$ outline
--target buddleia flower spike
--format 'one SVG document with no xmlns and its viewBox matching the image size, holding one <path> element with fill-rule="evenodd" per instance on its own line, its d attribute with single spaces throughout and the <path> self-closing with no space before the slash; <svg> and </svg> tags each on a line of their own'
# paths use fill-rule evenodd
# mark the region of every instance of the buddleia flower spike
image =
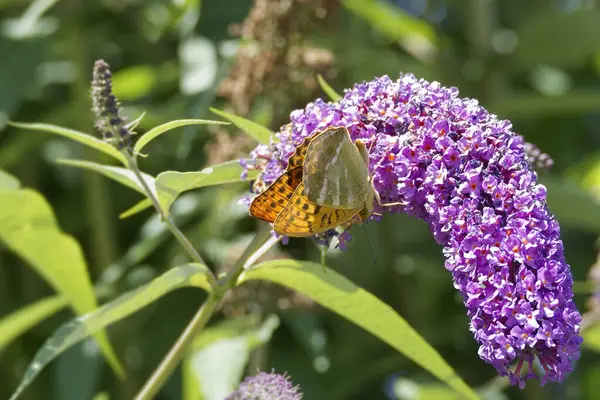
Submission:
<svg viewBox="0 0 600 400">
<path fill-rule="evenodd" d="M 133 134 L 128 126 L 126 125 L 125 120 L 120 114 L 120 105 L 116 97 L 113 92 L 112 83 L 112 74 L 109 66 L 104 60 L 97 60 L 94 64 L 91 94 L 93 105 L 93 110 L 97 118 L 95 124 L 96 129 L 100 132 L 104 140 L 120 150 L 130 147 Z"/>
<path fill-rule="evenodd" d="M 451 273 L 455 288 L 460 292 L 470 320 L 469 327 L 479 345 L 479 357 L 522 388 L 530 377 L 538 378 L 542 384 L 562 381 L 572 369 L 572 362 L 579 357 L 581 316 L 573 300 L 573 279 L 564 254 L 558 223 L 546 204 L 546 188 L 540 184 L 529 160 L 548 166 L 548 157 L 541 159 L 512 128 L 511 123 L 488 112 L 474 99 L 460 98 L 457 89 L 426 81 L 407 74 L 394 81 L 386 76 L 355 85 L 337 102 L 326 102 L 320 99 L 290 114 L 291 123 L 270 147 L 258 146 L 251 157 L 271 155 L 270 159 L 262 162 L 264 184 L 270 184 L 284 171 L 288 159 L 307 137 L 332 127 L 346 127 L 352 140 L 375 141 L 368 151 L 368 165 L 373 185 L 383 204 L 402 203 L 402 207 L 382 208 L 375 204 L 376 213 L 406 213 L 426 221 L 435 239 L 443 248 L 446 269 Z M 346 244 L 349 238 L 346 233 L 342 241 Z"/>
</svg>

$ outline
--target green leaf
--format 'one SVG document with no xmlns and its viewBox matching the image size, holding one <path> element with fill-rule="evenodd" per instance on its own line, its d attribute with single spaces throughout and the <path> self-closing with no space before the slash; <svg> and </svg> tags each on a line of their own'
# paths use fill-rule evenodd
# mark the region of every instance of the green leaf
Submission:
<svg viewBox="0 0 600 400">
<path fill-rule="evenodd" d="M 125 165 L 126 161 L 125 157 L 115 148 L 111 145 L 95 137 L 85 133 L 62 127 L 50 124 L 40 123 L 29 123 L 9 122 L 9 125 L 19 128 L 38 131 L 53 133 L 75 141 L 102 152 L 113 157 Z"/>
<path fill-rule="evenodd" d="M 225 118 L 229 120 L 240 129 L 247 134 L 255 139 L 260 143 L 264 144 L 268 144 L 272 137 L 274 141 L 278 141 L 278 139 L 271 130 L 261 125 L 242 117 L 241 117 L 210 107 L 209 109 L 214 113 Z"/>
<path fill-rule="evenodd" d="M 518 40 L 518 46 L 510 61 L 510 66 L 526 69 L 542 64 L 564 67 L 576 67 L 588 62 L 595 52 L 600 51 L 600 12 L 592 10 L 583 10 L 571 12 L 547 11 L 533 14 L 531 18 L 524 19 L 520 26 L 515 29 Z"/>
<path fill-rule="evenodd" d="M 210 286 L 207 279 L 207 268 L 203 265 L 190 263 L 171 269 L 151 282 L 124 294 L 94 311 L 77 318 L 59 327 L 38 351 L 26 371 L 18 387 L 12 395 L 11 400 L 16 399 L 31 383 L 46 365 L 70 347 L 93 334 L 100 331 L 111 324 L 128 316 L 160 298 L 166 294 L 176 289 L 190 286 L 199 287 L 210 292 Z"/>
<path fill-rule="evenodd" d="M 0 350 L 7 345 L 13 340 L 46 318 L 52 315 L 68 305 L 65 297 L 60 295 L 46 298 L 24 307 L 0 319 Z"/>
<path fill-rule="evenodd" d="M 224 163 L 205 168 L 203 170 L 195 172 L 185 172 L 167 171 L 162 173 L 157 176 L 155 183 L 156 190 L 161 207 L 167 215 L 171 205 L 181 193 L 194 189 L 227 183 L 242 182 L 241 176 L 243 169 L 238 160 L 233 160 Z M 257 170 L 248 171 L 247 181 L 253 179 L 259 174 Z"/>
<path fill-rule="evenodd" d="M 369 22 L 372 28 L 390 40 L 397 41 L 410 53 L 416 58 L 422 61 L 429 61 L 437 51 L 438 41 L 437 35 L 434 28 L 425 20 L 416 18 L 398 7 L 384 2 L 372 0 L 343 0 L 342 3 L 348 10 Z"/>
<path fill-rule="evenodd" d="M 276 260 L 262 263 L 244 272 L 240 278 L 239 284 L 253 280 L 267 280 L 290 288 L 307 296 L 323 306 L 344 317 L 380 339 L 402 353 L 462 395 L 466 399 L 479 399 L 478 395 L 462 380 L 433 347 L 432 347 L 400 316 L 389 306 L 335 271 L 316 263 L 287 260 Z"/>
<path fill-rule="evenodd" d="M 332 101 L 336 101 L 340 100 L 342 96 L 335 91 L 325 80 L 321 75 L 322 74 L 317 74 L 317 79 L 319 84 L 322 89 Z"/>
<path fill-rule="evenodd" d="M 150 207 L 152 207 L 152 201 L 148 198 L 146 198 L 137 203 L 136 204 L 120 214 L 119 213 L 119 218 L 121 219 L 125 219 L 145 210 Z"/>
<path fill-rule="evenodd" d="M 150 130 L 140 137 L 137 141 L 134 146 L 134 152 L 139 153 L 148 143 L 162 134 L 168 131 L 178 127 L 186 126 L 190 125 L 211 124 L 215 124 L 226 125 L 230 123 L 219 121 L 215 121 L 199 119 L 188 119 L 186 120 L 175 120 L 158 126 Z"/>
<path fill-rule="evenodd" d="M 97 304 L 84 257 L 81 248 L 75 239 L 61 231 L 50 206 L 40 194 L 30 189 L 10 190 L 0 190 L 0 240 L 4 242 L 7 247 L 21 257 L 30 265 L 60 294 L 64 296 L 73 309 L 80 315 L 95 309 Z M 120 376 L 124 375 L 122 368 L 108 341 L 105 333 L 101 332 L 96 337 L 107 359 L 115 371 Z"/>
<path fill-rule="evenodd" d="M 15 190 L 20 188 L 20 183 L 18 179 L 4 171 L 0 169 L 0 190 L 7 189 L 15 189 Z"/>
<path fill-rule="evenodd" d="M 138 192 L 145 195 L 145 192 L 134 173 L 130 170 L 125 168 L 110 166 L 102 164 L 81 160 L 60 159 L 56 161 L 59 164 L 90 170 L 101 174 Z M 148 186 L 152 190 L 154 187 L 154 178 L 147 174 L 141 173 Z"/>
<path fill-rule="evenodd" d="M 183 363 L 184 395 L 184 400 L 200 399 L 209 400 L 222 400 L 237 387 L 242 377 L 251 352 L 255 348 L 268 342 L 275 330 L 279 325 L 279 318 L 275 315 L 269 315 L 260 327 L 256 318 L 248 317 L 226 321 L 217 326 L 206 329 L 197 337 L 191 347 L 190 354 Z"/>
<path fill-rule="evenodd" d="M 551 176 L 542 176 L 539 181 L 547 188 L 547 201 L 550 211 L 555 215 L 561 226 L 566 226 L 596 234 L 600 234 L 600 203 L 584 190 L 576 184 L 567 180 L 558 178 Z"/>
<path fill-rule="evenodd" d="M 142 112 L 136 119 L 130 122 L 129 122 L 125 125 L 130 131 L 134 132 L 143 119 L 146 113 L 144 112 Z"/>
</svg>

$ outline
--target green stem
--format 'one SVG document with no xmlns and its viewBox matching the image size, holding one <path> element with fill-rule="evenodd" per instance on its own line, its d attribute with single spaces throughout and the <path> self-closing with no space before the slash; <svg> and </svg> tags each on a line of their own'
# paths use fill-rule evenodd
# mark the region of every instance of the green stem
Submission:
<svg viewBox="0 0 600 400">
<path fill-rule="evenodd" d="M 221 298 L 217 292 L 213 292 L 203 304 L 180 336 L 167 355 L 135 398 L 137 400 L 148 400 L 153 399 L 177 366 L 191 342 L 196 336 L 199 331 L 205 326 L 219 305 Z"/>
<path fill-rule="evenodd" d="M 126 157 L 129 169 L 135 174 L 137 179 L 159 215 L 162 221 L 164 221 L 171 232 L 193 261 L 205 265 L 207 265 L 192 244 L 175 224 L 170 216 L 166 215 L 154 193 L 143 178 L 135 159 L 128 151 L 123 151 L 124 156 Z M 213 273 L 208 269 L 208 280 L 214 290 L 217 286 L 217 280 Z"/>
<path fill-rule="evenodd" d="M 191 342 L 206 324 L 217 309 L 222 299 L 227 292 L 234 287 L 240 275 L 248 268 L 264 255 L 277 242 L 281 239 L 272 237 L 265 241 L 265 232 L 259 232 L 252 243 L 248 247 L 235 266 L 231 271 L 214 289 L 190 322 L 184 331 L 141 390 L 134 400 L 148 400 L 153 399 L 177 366 Z M 258 250 L 254 251 L 255 243 L 263 243 Z"/>
<path fill-rule="evenodd" d="M 135 400 L 148 400 L 153 399 L 173 372 L 186 352 L 189 345 L 196 336 L 208 322 L 217 309 L 225 294 L 236 285 L 238 279 L 244 270 L 253 264 L 275 244 L 281 239 L 269 236 L 269 229 L 258 233 L 251 244 L 247 248 L 229 274 L 220 281 L 209 270 L 207 276 L 212 288 L 208 298 L 201 306 L 176 342 L 137 395 Z M 194 261 L 206 265 L 199 254 L 187 238 L 178 228 L 162 208 L 155 194 L 144 179 L 140 171 L 136 160 L 128 150 L 123 150 L 123 154 L 127 161 L 128 167 L 134 174 L 159 215 L 183 248 Z M 259 242 L 262 246 L 256 249 Z"/>
</svg>

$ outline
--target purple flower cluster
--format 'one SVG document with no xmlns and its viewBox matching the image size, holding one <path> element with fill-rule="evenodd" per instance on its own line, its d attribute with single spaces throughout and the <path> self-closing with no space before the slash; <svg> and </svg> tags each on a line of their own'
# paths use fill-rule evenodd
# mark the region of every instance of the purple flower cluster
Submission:
<svg viewBox="0 0 600 400">
<path fill-rule="evenodd" d="M 571 362 L 579 357 L 581 316 L 573 302 L 572 275 L 564 257 L 559 225 L 547 208 L 545 187 L 537 183 L 537 176 L 528 161 L 524 139 L 512 131 L 510 122 L 501 120 L 481 107 L 476 100 L 459 98 L 457 89 L 403 75 L 396 82 L 386 76 L 354 86 L 339 102 L 327 103 L 320 99 L 291 114 L 291 122 L 278 134 L 280 141 L 269 146 L 258 146 L 251 155 L 257 160 L 263 160 L 262 182 L 267 185 L 283 172 L 288 158 L 305 137 L 333 126 L 345 126 L 353 139 L 364 138 L 370 151 L 370 165 L 374 186 L 384 203 L 402 202 L 406 205 L 385 209 L 376 207 L 376 211 L 405 212 L 427 221 L 436 240 L 443 246 L 447 269 L 452 273 L 454 285 L 461 293 L 471 321 L 470 328 L 479 344 L 479 356 L 522 388 L 529 377 L 536 377 L 544 384 L 549 381 L 561 381 L 572 369 Z"/>
<path fill-rule="evenodd" d="M 297 386 L 294 387 L 286 375 L 281 375 L 274 373 L 262 372 L 258 374 L 247 378 L 240 384 L 239 388 L 228 396 L 225 400 L 301 400 L 302 396 Z"/>
</svg>

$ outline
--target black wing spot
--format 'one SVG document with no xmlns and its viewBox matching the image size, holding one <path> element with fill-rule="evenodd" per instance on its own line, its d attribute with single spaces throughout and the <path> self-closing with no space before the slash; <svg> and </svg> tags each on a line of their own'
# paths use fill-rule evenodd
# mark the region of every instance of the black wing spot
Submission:
<svg viewBox="0 0 600 400">
<path fill-rule="evenodd" d="M 309 204 L 307 203 L 305 203 L 302 207 L 303 210 L 306 211 L 309 209 Z"/>
<path fill-rule="evenodd" d="M 325 225 L 328 219 L 329 216 L 329 219 L 331 215 L 330 213 L 326 213 L 322 215 L 320 223 L 320 227 L 323 228 Z"/>
<path fill-rule="evenodd" d="M 278 205 L 276 203 L 272 201 L 270 204 L 271 209 L 272 208 L 274 208 Z"/>
</svg>

